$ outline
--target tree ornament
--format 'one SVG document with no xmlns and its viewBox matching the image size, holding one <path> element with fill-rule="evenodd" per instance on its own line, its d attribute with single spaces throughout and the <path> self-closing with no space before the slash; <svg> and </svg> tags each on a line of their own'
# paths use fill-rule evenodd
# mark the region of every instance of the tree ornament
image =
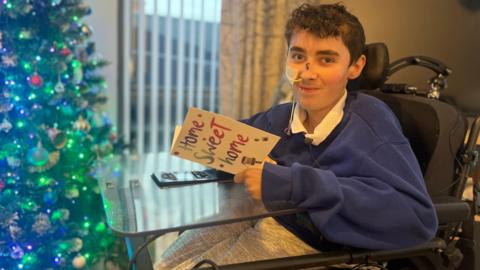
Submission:
<svg viewBox="0 0 480 270">
<path fill-rule="evenodd" d="M 23 29 L 20 33 L 19 35 L 20 39 L 26 39 L 28 40 L 32 38 L 32 35 L 30 30 Z"/>
<path fill-rule="evenodd" d="M 59 221 L 57 220 L 63 221 L 67 221 L 69 218 L 69 213 L 70 213 L 68 209 L 66 209 L 62 208 L 62 209 L 55 210 L 52 214 L 52 220 L 55 221 Z"/>
<path fill-rule="evenodd" d="M 55 92 L 60 94 L 63 93 L 64 93 L 65 89 L 64 85 L 61 80 L 61 75 L 59 72 L 57 78 L 58 76 L 57 82 L 54 88 Z"/>
<path fill-rule="evenodd" d="M 34 88 L 40 88 L 43 84 L 43 79 L 37 72 L 33 72 L 35 73 L 30 77 L 30 85 Z"/>
<path fill-rule="evenodd" d="M 117 141 L 118 138 L 116 134 L 112 133 L 111 135 L 110 133 L 109 140 L 112 144 L 113 142 Z"/>
<path fill-rule="evenodd" d="M 54 88 L 55 92 L 59 93 L 63 93 L 65 90 L 64 84 L 59 80 L 56 84 Z"/>
<path fill-rule="evenodd" d="M 8 230 L 11 238 L 13 239 L 17 239 L 22 232 L 22 229 L 16 224 L 11 224 L 8 226 Z"/>
<path fill-rule="evenodd" d="M 37 172 L 43 172 L 51 168 L 57 164 L 60 158 L 60 154 L 59 151 L 54 151 L 48 155 L 48 159 L 47 163 L 41 166 L 32 166 L 28 167 L 28 171 L 32 173 Z"/>
<path fill-rule="evenodd" d="M 65 56 L 69 56 L 71 53 L 71 52 L 67 47 L 64 47 L 60 52 L 61 55 L 67 57 Z"/>
<path fill-rule="evenodd" d="M 37 234 L 41 236 L 47 233 L 51 228 L 51 223 L 48 215 L 43 213 L 40 213 L 35 216 L 35 221 L 33 225 L 32 226 L 32 231 L 36 232 Z"/>
<path fill-rule="evenodd" d="M 86 264 L 86 260 L 84 256 L 80 255 L 78 255 L 72 260 L 72 264 L 75 269 L 79 269 L 83 268 Z"/>
<path fill-rule="evenodd" d="M 15 244 L 16 245 L 12 245 L 11 248 L 10 256 L 14 259 L 20 259 L 24 256 L 24 252 L 22 248 L 19 245 Z"/>
<path fill-rule="evenodd" d="M 19 217 L 18 212 L 15 212 L 8 218 L 6 223 L 8 227 L 9 234 L 12 239 L 17 239 L 18 236 L 22 233 L 22 229 L 18 226 Z M 22 257 L 23 255 L 23 251 L 20 247 L 20 251 L 16 248 L 20 246 L 13 245 L 11 248 L 13 253 L 15 251 L 14 255 L 20 255 L 15 252 L 17 252 L 22 253 Z"/>
<path fill-rule="evenodd" d="M 24 15 L 28 14 L 29 13 L 33 10 L 33 6 L 29 4 L 28 4 L 25 6 L 24 7 L 22 11 Z"/>
<path fill-rule="evenodd" d="M 20 207 L 24 210 L 32 212 L 37 211 L 40 206 L 33 201 L 25 201 L 20 204 Z"/>
<path fill-rule="evenodd" d="M 69 220 L 70 215 L 70 211 L 67 209 L 61 209 L 59 210 L 61 214 L 61 219 L 65 221 L 68 220 Z"/>
<path fill-rule="evenodd" d="M 8 217 L 7 224 L 12 225 L 17 224 L 20 218 L 18 212 L 13 213 L 9 218 Z"/>
<path fill-rule="evenodd" d="M 91 36 L 93 31 L 92 30 L 90 26 L 85 24 L 83 24 L 80 29 L 81 29 L 82 34 L 86 37 L 90 37 Z"/>
<path fill-rule="evenodd" d="M 1 124 L 0 122 L 0 131 L 7 133 L 9 132 L 12 127 L 12 125 L 5 117 L 2 122 Z"/>
<path fill-rule="evenodd" d="M 8 166 L 12 168 L 16 168 L 20 166 L 21 164 L 21 163 L 20 159 L 19 159 L 15 157 L 9 157 L 11 156 L 7 157 L 7 162 Z"/>
<path fill-rule="evenodd" d="M 71 245 L 69 249 L 69 252 L 79 252 L 83 247 L 83 240 L 77 237 L 72 239 L 71 238 L 70 243 Z"/>
<path fill-rule="evenodd" d="M 3 112 L 8 112 L 12 110 L 13 106 L 13 105 L 11 101 L 10 97 L 8 93 L 4 92 L 2 96 L 2 94 L 0 94 L 0 113 Z"/>
<path fill-rule="evenodd" d="M 63 132 L 55 128 L 51 128 L 47 130 L 48 135 L 52 143 L 55 147 L 57 149 L 61 149 L 65 146 L 67 139 L 65 132 Z"/>
<path fill-rule="evenodd" d="M 74 124 L 73 128 L 79 130 L 87 132 L 90 131 L 91 127 L 88 121 L 85 119 L 80 115 L 78 119 Z"/>
<path fill-rule="evenodd" d="M 71 199 L 78 198 L 80 193 L 79 192 L 78 188 L 76 186 L 72 186 L 68 188 L 67 188 L 65 192 L 65 196 L 67 199 Z"/>
<path fill-rule="evenodd" d="M 65 33 L 66 32 L 70 29 L 70 25 L 69 23 L 65 23 L 60 26 L 61 32 Z M 65 8 L 61 8 L 61 12 L 64 13 L 66 12 L 66 9 Z"/>
<path fill-rule="evenodd" d="M 48 151 L 44 149 L 40 141 L 39 141 L 36 147 L 33 148 L 28 151 L 27 155 L 27 159 L 29 163 L 33 165 L 38 167 L 43 166 L 47 164 L 49 159 L 49 155 Z"/>
<path fill-rule="evenodd" d="M 17 63 L 17 56 L 13 55 L 3 55 L 2 58 L 2 63 L 3 67 L 7 68 L 10 67 L 16 67 Z"/>
</svg>

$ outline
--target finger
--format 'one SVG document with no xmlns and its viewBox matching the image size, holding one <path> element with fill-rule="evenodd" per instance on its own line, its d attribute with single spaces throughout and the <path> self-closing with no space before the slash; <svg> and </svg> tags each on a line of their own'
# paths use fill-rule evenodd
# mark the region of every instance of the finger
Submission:
<svg viewBox="0 0 480 270">
<path fill-rule="evenodd" d="M 266 159 L 265 157 L 264 162 L 273 164 L 277 164 L 277 162 L 269 157 L 270 156 L 266 156 Z"/>
<path fill-rule="evenodd" d="M 245 170 L 243 171 L 241 171 L 236 174 L 235 174 L 234 178 L 234 182 L 237 183 L 242 183 L 244 182 L 245 174 Z"/>
<path fill-rule="evenodd" d="M 244 186 L 245 184 L 246 189 L 252 198 L 259 200 L 261 199 L 261 171 L 253 169 L 251 169 L 246 173 L 244 181 Z"/>
<path fill-rule="evenodd" d="M 261 190 L 256 187 L 248 186 L 247 185 L 247 190 L 251 197 L 257 200 L 259 200 L 261 197 Z"/>
</svg>

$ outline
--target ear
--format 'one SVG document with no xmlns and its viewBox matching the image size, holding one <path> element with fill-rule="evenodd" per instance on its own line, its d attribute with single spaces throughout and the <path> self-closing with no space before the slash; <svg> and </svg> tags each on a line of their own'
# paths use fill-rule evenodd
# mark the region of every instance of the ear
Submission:
<svg viewBox="0 0 480 270">
<path fill-rule="evenodd" d="M 361 55 L 348 69 L 348 79 L 354 79 L 358 77 L 361 73 L 366 63 L 366 59 L 365 55 Z"/>
</svg>

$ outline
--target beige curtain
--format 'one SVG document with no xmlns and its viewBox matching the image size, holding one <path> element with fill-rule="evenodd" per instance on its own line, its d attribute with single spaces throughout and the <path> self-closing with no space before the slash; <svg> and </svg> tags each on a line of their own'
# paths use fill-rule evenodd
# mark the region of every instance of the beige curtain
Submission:
<svg viewBox="0 0 480 270">
<path fill-rule="evenodd" d="M 284 37 L 284 29 L 287 18 L 291 11 L 302 3 L 319 3 L 319 0 L 308 1 L 294 0 L 222 0 L 222 10 L 220 40 L 220 57 L 219 78 L 220 100 L 220 113 L 235 118 L 245 118 L 270 107 L 274 101 L 277 89 L 281 88 L 286 52 L 286 43 Z"/>
</svg>

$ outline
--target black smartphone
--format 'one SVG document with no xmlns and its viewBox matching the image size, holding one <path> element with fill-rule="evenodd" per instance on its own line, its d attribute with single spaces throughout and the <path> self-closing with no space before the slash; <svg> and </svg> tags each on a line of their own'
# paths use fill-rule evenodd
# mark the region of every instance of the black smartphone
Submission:
<svg viewBox="0 0 480 270">
<path fill-rule="evenodd" d="M 205 183 L 216 182 L 226 182 L 233 181 L 233 175 L 231 174 L 213 169 L 208 169 L 204 170 L 191 171 L 175 172 L 166 172 L 152 173 L 151 176 L 152 180 L 161 188 L 165 188 L 179 186 L 199 184 Z"/>
</svg>

